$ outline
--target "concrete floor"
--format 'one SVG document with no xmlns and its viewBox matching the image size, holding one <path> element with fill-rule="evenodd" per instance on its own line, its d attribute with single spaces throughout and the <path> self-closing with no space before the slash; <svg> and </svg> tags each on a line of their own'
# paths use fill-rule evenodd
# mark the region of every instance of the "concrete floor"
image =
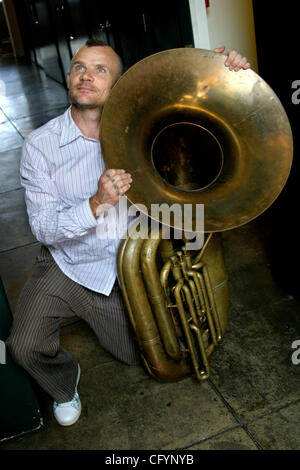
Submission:
<svg viewBox="0 0 300 470">
<path fill-rule="evenodd" d="M 20 438 L 7 441 L 0 446 L 2 450 L 87 449 L 139 449 L 236 450 L 279 449 L 288 450 L 300 448 L 300 366 L 292 364 L 292 342 L 300 338 L 300 302 L 282 289 L 274 280 L 269 262 L 267 246 L 270 234 L 267 215 L 263 215 L 250 224 L 223 234 L 224 246 L 231 291 L 231 315 L 223 343 L 211 358 L 212 373 L 209 380 L 199 385 L 193 376 L 176 383 L 159 383 L 147 375 L 143 368 L 125 366 L 103 351 L 93 334 L 84 323 L 76 320 L 63 326 L 61 338 L 63 346 L 71 351 L 79 361 L 82 372 L 79 388 L 83 406 L 82 416 L 76 424 L 68 428 L 59 427 L 51 413 L 51 399 L 40 390 L 39 394 L 44 422 L 43 428 Z M 40 246 L 31 234 L 27 219 L 23 191 L 19 182 L 18 167 L 23 139 L 30 131 L 63 112 L 69 103 L 64 88 L 47 77 L 37 68 L 9 57 L 0 59 L 0 78 L 5 82 L 5 93 L 0 95 L 0 159 L 1 163 L 0 182 L 0 272 L 13 313 L 21 289 L 29 275 Z"/>
</svg>

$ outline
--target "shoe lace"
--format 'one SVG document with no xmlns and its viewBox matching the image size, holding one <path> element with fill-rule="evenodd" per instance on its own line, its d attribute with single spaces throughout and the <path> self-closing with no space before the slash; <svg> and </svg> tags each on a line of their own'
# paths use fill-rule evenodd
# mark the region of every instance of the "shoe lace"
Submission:
<svg viewBox="0 0 300 470">
<path fill-rule="evenodd" d="M 78 409 L 79 405 L 79 395 L 76 389 L 73 399 L 71 401 L 62 403 L 57 403 L 59 402 L 54 401 L 53 406 L 55 410 L 58 407 L 62 407 L 60 408 L 72 406 L 73 407 L 76 409 Z"/>
</svg>

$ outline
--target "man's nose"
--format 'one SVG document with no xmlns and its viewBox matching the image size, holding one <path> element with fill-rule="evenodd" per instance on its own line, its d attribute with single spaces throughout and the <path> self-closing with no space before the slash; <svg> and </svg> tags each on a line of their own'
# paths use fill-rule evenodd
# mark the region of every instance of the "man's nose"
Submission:
<svg viewBox="0 0 300 470">
<path fill-rule="evenodd" d="M 93 78 L 93 73 L 87 69 L 85 69 L 81 75 L 81 80 L 85 81 L 90 80 L 88 81 L 92 81 L 94 77 Z"/>
</svg>

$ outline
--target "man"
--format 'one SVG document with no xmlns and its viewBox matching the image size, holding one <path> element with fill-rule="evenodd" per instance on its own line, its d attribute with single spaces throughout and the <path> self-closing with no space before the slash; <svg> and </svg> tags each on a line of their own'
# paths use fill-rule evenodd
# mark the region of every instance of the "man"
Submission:
<svg viewBox="0 0 300 470">
<path fill-rule="evenodd" d="M 81 404 L 77 389 L 81 369 L 76 360 L 59 345 L 60 326 L 64 319 L 76 315 L 86 321 L 95 332 L 102 346 L 117 358 L 128 364 L 138 364 L 139 355 L 125 311 L 117 280 L 116 259 L 120 240 L 104 240 L 97 238 L 97 227 L 105 218 L 105 205 L 115 206 L 130 187 L 133 178 L 123 169 L 105 169 L 99 141 L 99 126 L 102 108 L 112 87 L 121 74 L 121 60 L 112 48 L 98 40 L 89 40 L 74 56 L 68 76 L 68 84 L 71 106 L 66 112 L 30 134 L 24 143 L 20 170 L 32 232 L 42 244 L 41 252 L 36 261 L 32 275 L 24 287 L 17 306 L 12 329 L 7 344 L 15 360 L 30 373 L 40 385 L 54 400 L 54 414 L 59 424 L 67 426 L 76 422 L 80 416 Z M 236 71 L 250 67 L 248 60 L 232 50 L 226 58 L 225 65 Z M 223 53 L 224 46 L 216 51 Z"/>
</svg>

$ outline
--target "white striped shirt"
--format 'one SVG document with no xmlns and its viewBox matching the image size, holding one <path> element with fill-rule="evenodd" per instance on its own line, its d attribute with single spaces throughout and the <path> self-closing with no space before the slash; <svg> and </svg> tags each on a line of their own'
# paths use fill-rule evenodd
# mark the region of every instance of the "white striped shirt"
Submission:
<svg viewBox="0 0 300 470">
<path fill-rule="evenodd" d="M 66 276 L 78 283 L 94 291 L 109 295 L 116 279 L 117 271 L 117 254 L 120 242 L 120 238 L 101 240 L 97 234 L 97 225 L 103 223 L 105 215 L 95 219 L 89 204 L 89 197 L 96 193 L 99 179 L 105 168 L 99 140 L 84 136 L 73 120 L 69 107 L 65 113 L 32 132 L 24 141 L 20 170 L 22 185 L 25 189 L 25 198 L 30 225 L 35 238 L 48 247 L 55 261 Z"/>
</svg>

